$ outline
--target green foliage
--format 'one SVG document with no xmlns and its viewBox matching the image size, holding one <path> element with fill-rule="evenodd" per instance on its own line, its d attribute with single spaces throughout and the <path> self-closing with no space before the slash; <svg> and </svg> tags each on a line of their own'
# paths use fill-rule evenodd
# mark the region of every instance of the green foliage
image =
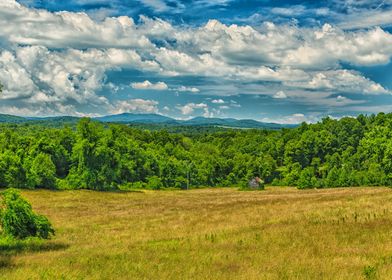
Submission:
<svg viewBox="0 0 392 280">
<path fill-rule="evenodd" d="M 377 273 L 377 269 L 373 266 L 368 266 L 364 267 L 363 272 L 363 276 L 364 274 L 365 279 L 376 279 Z"/>
<path fill-rule="evenodd" d="M 162 188 L 163 186 L 163 184 L 161 180 L 158 176 L 150 176 L 152 177 L 148 177 L 147 180 L 146 188 L 153 190 L 158 190 Z"/>
<path fill-rule="evenodd" d="M 315 176 L 314 168 L 312 167 L 308 167 L 304 169 L 301 172 L 297 182 L 298 188 L 301 189 L 312 188 L 317 187 L 317 179 Z"/>
<path fill-rule="evenodd" d="M 36 237 L 46 239 L 50 238 L 55 232 L 50 222 L 45 216 L 36 214 L 34 213 L 30 204 L 28 201 L 21 197 L 20 193 L 14 189 L 8 189 L 2 193 L 2 200 L 0 206 L 0 225 L 4 234 L 19 239 L 24 239 L 30 237 Z"/>
<path fill-rule="evenodd" d="M 7 149 L 4 153 L 0 154 L 0 187 L 9 187 L 22 188 L 27 186 L 27 182 L 25 174 L 25 171 L 22 166 L 21 159 L 18 155 Z"/>
<path fill-rule="evenodd" d="M 56 168 L 49 155 L 43 153 L 39 153 L 35 158 L 32 163 L 31 170 L 30 169 L 32 183 L 34 187 L 47 188 L 56 188 Z"/>
<path fill-rule="evenodd" d="M 53 128 L 26 124 L 0 125 L 0 187 L 79 189 L 110 190 L 118 188 L 175 188 L 186 189 L 189 182 L 190 187 L 213 186 L 241 186 L 248 183 L 249 178 L 260 177 L 266 184 L 296 186 L 300 188 L 357 186 L 364 185 L 392 185 L 392 114 L 380 114 L 376 116 L 363 116 L 334 120 L 327 118 L 316 124 L 304 124 L 296 128 L 277 131 L 253 130 L 204 130 L 197 127 L 171 133 L 165 130 L 149 130 L 121 125 L 104 125 L 86 118 L 79 121 L 76 128 Z"/>
</svg>

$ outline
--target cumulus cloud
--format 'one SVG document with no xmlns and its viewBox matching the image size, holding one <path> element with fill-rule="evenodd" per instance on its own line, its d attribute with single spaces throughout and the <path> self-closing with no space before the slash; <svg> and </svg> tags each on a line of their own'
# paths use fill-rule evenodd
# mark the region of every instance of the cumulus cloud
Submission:
<svg viewBox="0 0 392 280">
<path fill-rule="evenodd" d="M 276 92 L 273 96 L 273 98 L 278 99 L 283 99 L 287 98 L 287 96 L 284 91 L 280 91 Z"/>
<path fill-rule="evenodd" d="M 226 102 L 222 99 L 215 99 L 211 101 L 212 103 L 217 104 L 223 104 Z"/>
<path fill-rule="evenodd" d="M 10 42 L 19 44 L 30 45 L 40 45 L 52 48 L 62 48 L 67 47 L 71 48 L 106 47 L 119 47 L 126 48 L 130 47 L 147 48 L 153 46 L 145 36 L 135 31 L 136 27 L 134 21 L 130 17 L 107 18 L 101 22 L 95 22 L 86 13 L 59 12 L 53 13 L 45 10 L 31 9 L 25 7 L 12 0 L 2 0 L 0 4 L 0 23 L 2 27 L 0 31 L 0 36 L 6 37 Z"/>
<path fill-rule="evenodd" d="M 317 94 L 325 99 L 336 93 L 391 94 L 390 90 L 356 71 L 345 69 L 345 65 L 369 66 L 389 63 L 392 56 L 392 34 L 379 27 L 362 30 L 350 30 L 326 24 L 320 27 L 300 27 L 293 25 L 278 25 L 267 21 L 256 27 L 248 25 L 228 25 L 216 20 L 211 20 L 199 27 L 174 26 L 163 19 L 142 17 L 136 24 L 132 18 L 124 16 L 107 18 L 101 21 L 95 21 L 85 13 L 57 12 L 28 8 L 13 0 L 1 0 L 0 5 L 0 81 L 5 87 L 1 100 L 15 101 L 13 105 L 19 108 L 27 105 L 42 112 L 69 112 L 73 110 L 77 114 L 82 105 L 107 110 L 119 104 L 99 93 L 107 82 L 107 72 L 124 69 L 133 69 L 150 75 L 159 79 L 190 76 L 207 77 L 219 81 L 220 86 L 241 84 L 243 91 L 256 94 L 272 92 L 273 98 L 284 98 L 296 91 L 307 97 Z M 130 84 L 134 89 L 169 90 L 198 93 L 199 88 L 180 85 L 169 86 L 164 82 L 154 83 L 147 81 Z M 182 113 L 199 109 L 206 115 L 211 113 L 202 103 L 190 103 L 183 106 Z M 302 14 L 303 6 L 296 6 L 293 10 L 275 9 L 276 14 Z M 263 91 L 248 90 L 250 84 L 264 84 Z M 157 9 L 163 1 L 144 1 Z M 238 94 L 237 92 L 220 90 L 222 95 Z M 335 100 L 336 104 L 346 102 L 350 100 Z M 110 87 L 115 91 L 116 85 Z"/>
<path fill-rule="evenodd" d="M 177 107 L 181 112 L 184 115 L 192 115 L 190 114 L 194 113 L 195 109 L 201 109 L 203 112 L 203 116 L 206 117 L 211 117 L 212 115 L 210 112 L 208 105 L 204 103 L 188 103 L 183 106 L 177 106 Z"/>
<path fill-rule="evenodd" d="M 160 103 L 154 100 L 136 99 L 132 99 L 130 100 L 126 100 L 115 102 L 117 103 L 112 106 L 111 113 L 116 114 L 126 113 L 130 112 L 143 113 L 158 113 L 158 104 Z"/>
<path fill-rule="evenodd" d="M 362 76 L 358 72 L 350 70 L 328 70 L 330 71 L 318 72 L 310 74 L 307 78 L 302 81 L 292 81 L 284 82 L 288 85 L 298 88 L 317 90 L 335 91 L 352 93 L 373 94 L 387 94 L 390 92 L 379 84 L 372 81 Z"/>
<path fill-rule="evenodd" d="M 151 83 L 150 81 L 146 80 L 143 82 L 141 82 L 131 83 L 131 87 L 134 89 L 141 90 L 156 90 L 160 91 L 164 90 L 168 90 L 168 88 L 167 84 L 163 82 Z"/>
<path fill-rule="evenodd" d="M 77 111 L 75 106 L 84 104 L 93 107 L 107 108 L 110 104 L 109 99 L 96 93 L 102 88 L 106 77 L 105 73 L 109 70 L 113 70 L 119 67 L 146 67 L 152 69 L 158 66 L 152 61 L 143 61 L 135 51 L 131 50 L 112 49 L 100 50 L 95 49 L 83 50 L 70 49 L 63 51 L 54 51 L 42 46 L 17 47 L 13 50 L 0 50 L 0 81 L 4 86 L 4 92 L 0 99 L 17 101 L 21 107 L 27 105 L 33 109 L 35 104 L 41 108 L 40 112 L 45 113 L 45 106 L 47 112 L 55 112 L 67 114 Z"/>
<path fill-rule="evenodd" d="M 180 92 L 188 92 L 197 93 L 201 91 L 198 88 L 194 87 L 181 86 L 176 89 L 176 90 Z"/>
<path fill-rule="evenodd" d="M 341 15 L 338 25 L 340 28 L 347 29 L 352 29 L 367 28 L 375 26 L 388 26 L 392 25 L 392 11 L 390 10 L 383 11 L 377 10 L 365 10 L 367 11 L 357 12 L 352 14 L 346 15 Z"/>
</svg>

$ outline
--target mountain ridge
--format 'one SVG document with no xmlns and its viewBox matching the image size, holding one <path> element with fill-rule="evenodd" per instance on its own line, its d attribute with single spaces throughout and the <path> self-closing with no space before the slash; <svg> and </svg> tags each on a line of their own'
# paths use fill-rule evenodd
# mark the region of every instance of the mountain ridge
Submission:
<svg viewBox="0 0 392 280">
<path fill-rule="evenodd" d="M 104 123 L 138 124 L 154 124 L 161 125 L 184 126 L 216 126 L 232 128 L 244 128 L 267 129 L 279 129 L 296 127 L 296 124 L 285 124 L 261 122 L 253 119 L 218 118 L 209 118 L 200 116 L 185 120 L 176 119 L 158 114 L 150 113 L 143 114 L 133 113 L 123 113 L 121 114 L 108 115 L 99 117 L 94 117 L 91 119 Z M 83 117 L 67 116 L 32 117 L 23 117 L 11 115 L 0 114 L 0 123 L 39 123 L 54 122 L 75 123 Z"/>
</svg>

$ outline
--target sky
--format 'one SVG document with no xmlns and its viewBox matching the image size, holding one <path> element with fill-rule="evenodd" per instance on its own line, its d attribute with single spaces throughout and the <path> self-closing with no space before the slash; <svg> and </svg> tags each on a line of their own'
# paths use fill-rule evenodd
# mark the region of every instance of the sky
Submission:
<svg viewBox="0 0 392 280">
<path fill-rule="evenodd" d="M 319 1 L 241 0 L 73 0 L 66 1 L 47 0 L 0 0 L 0 82 L 4 87 L 0 97 L 0 113 L 24 116 L 56 116 L 60 115 L 91 116 L 126 113 L 156 113 L 180 119 L 188 119 L 196 116 L 247 119 L 283 123 L 315 122 L 327 116 L 334 118 L 392 111 L 392 0 L 341 0 Z"/>
</svg>

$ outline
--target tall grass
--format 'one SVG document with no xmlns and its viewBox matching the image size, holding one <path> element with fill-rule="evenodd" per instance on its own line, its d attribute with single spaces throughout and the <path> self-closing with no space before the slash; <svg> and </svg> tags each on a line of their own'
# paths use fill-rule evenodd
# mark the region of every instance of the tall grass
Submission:
<svg viewBox="0 0 392 280">
<path fill-rule="evenodd" d="M 37 212 L 47 215 L 57 230 L 54 240 L 29 248 L 26 244 L 15 250 L 7 249 L 5 254 L 0 243 L 0 279 L 392 279 L 392 190 L 385 188 L 354 188 L 299 191 L 291 188 L 268 188 L 263 192 L 240 192 L 233 189 L 208 189 L 185 191 L 125 193 L 103 193 L 88 191 L 69 191 L 61 192 L 39 191 L 24 191 L 23 195 L 31 202 Z"/>
</svg>

